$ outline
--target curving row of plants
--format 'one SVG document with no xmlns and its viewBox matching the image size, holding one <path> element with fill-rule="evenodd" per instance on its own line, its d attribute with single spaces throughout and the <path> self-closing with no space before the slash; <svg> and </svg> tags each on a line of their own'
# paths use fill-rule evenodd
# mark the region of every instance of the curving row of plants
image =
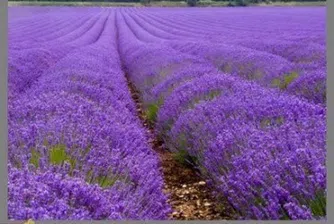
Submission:
<svg viewBox="0 0 334 224">
<path fill-rule="evenodd" d="M 42 10 L 38 8 L 10 8 L 9 29 L 8 169 L 8 218 L 13 219 L 140 219 L 166 219 L 171 210 L 163 190 L 163 181 L 157 156 L 149 145 L 127 85 L 128 79 L 139 91 L 146 117 L 159 136 L 180 162 L 196 167 L 214 190 L 218 199 L 227 201 L 233 209 L 237 219 L 324 219 L 326 215 L 326 69 L 324 26 L 324 13 L 322 8 L 283 8 L 219 9 L 117 8 L 75 8 L 58 7 L 57 11 L 47 7 Z M 304 22 L 316 19 L 319 23 Z M 14 18 L 21 11 L 21 16 Z"/>
<path fill-rule="evenodd" d="M 109 10 L 102 13 L 95 26 L 97 30 L 88 30 L 74 41 L 74 47 L 65 49 L 66 53 L 59 57 L 59 51 L 50 51 L 50 57 L 56 58 L 53 64 L 41 68 L 38 73 L 10 71 L 10 91 L 22 90 L 9 100 L 8 129 L 8 218 L 16 220 L 38 219 L 65 220 L 100 220 L 104 219 L 119 220 L 133 219 L 137 220 L 158 219 L 166 219 L 171 210 L 167 202 L 167 196 L 162 192 L 163 180 L 159 167 L 158 158 L 147 142 L 147 137 L 136 112 L 135 105 L 130 95 L 117 51 L 114 10 Z M 38 57 L 23 58 L 31 64 L 31 71 L 38 69 Z M 49 44 L 41 45 L 42 50 L 55 49 L 52 45 L 56 42 L 52 40 Z M 61 49 L 72 45 L 68 44 L 60 44 Z M 12 54 L 13 60 L 20 59 Z M 63 34 L 62 39 L 70 35 Z M 79 27 L 75 32 L 82 32 Z M 31 85 L 27 87 L 28 79 Z M 35 53 L 41 58 L 41 54 Z"/>
<path fill-rule="evenodd" d="M 282 37 L 269 26 L 252 24 L 253 28 L 248 30 L 244 28 L 248 23 L 238 19 L 234 23 L 240 23 L 239 26 L 227 24 L 223 26 L 210 22 L 211 17 L 204 12 L 204 18 L 199 21 L 183 21 L 183 17 L 189 17 L 174 12 L 175 19 L 162 19 L 165 15 L 156 16 L 152 12 L 133 10 L 129 10 L 125 15 L 127 24 L 135 31 L 137 37 L 144 41 L 155 43 L 161 42 L 180 52 L 197 56 L 207 60 L 211 64 L 224 73 L 240 76 L 244 79 L 254 81 L 266 87 L 275 87 L 279 89 L 301 97 L 312 102 L 325 105 L 326 101 L 326 51 L 321 39 L 311 43 L 309 39 L 317 34 L 325 39 L 324 27 L 322 23 L 314 25 L 313 29 L 308 29 L 302 21 L 304 14 L 292 19 L 292 25 L 286 27 L 285 17 L 273 16 L 269 19 L 268 24 L 275 23 L 275 19 L 283 19 L 284 25 L 276 24 L 287 32 Z M 236 16 L 244 11 L 233 10 L 225 12 L 223 16 L 218 14 L 219 21 L 225 22 L 230 18 L 239 18 Z M 260 15 L 268 17 L 270 12 L 276 14 L 278 10 L 262 11 L 258 9 L 254 9 Z M 192 25 L 197 23 L 197 27 L 203 27 L 204 31 L 195 31 Z M 311 18 L 319 20 L 319 8 Z M 257 16 L 251 15 L 250 22 L 255 21 Z M 296 9 L 287 9 L 288 14 L 298 10 Z M 300 36 L 300 41 L 294 41 L 296 35 Z M 299 27 L 297 30 L 292 30 L 297 23 Z M 305 13 L 310 11 L 305 9 Z M 323 32 L 318 31 L 322 28 Z"/>
<path fill-rule="evenodd" d="M 326 148 L 326 110 L 324 106 L 287 93 L 278 89 L 267 88 L 243 78 L 242 70 L 235 68 L 236 77 L 227 72 L 223 72 L 203 58 L 207 55 L 203 51 L 193 55 L 181 52 L 170 45 L 171 41 L 159 37 L 162 33 L 152 32 L 153 28 L 138 25 L 130 20 L 130 12 L 121 12 L 117 16 L 120 52 L 128 77 L 140 92 L 147 118 L 153 125 L 157 133 L 181 162 L 189 162 L 198 169 L 216 191 L 221 200 L 227 200 L 234 209 L 237 219 L 323 219 L 326 215 L 326 170 L 325 166 Z M 232 56 L 233 48 L 224 54 L 215 44 L 210 48 L 208 43 L 208 48 L 215 50 L 223 58 L 231 56 L 230 61 L 237 65 L 239 61 L 248 60 L 236 55 Z M 258 64 L 258 69 L 271 69 L 271 64 L 265 64 L 269 60 L 256 58 L 252 61 Z M 194 41 L 193 45 L 187 45 L 186 41 L 178 41 L 192 51 L 202 43 Z M 289 66 L 290 62 L 282 58 L 277 67 Z M 275 66 L 270 70 L 279 73 Z M 320 86 L 322 92 L 325 86 Z M 310 94 L 313 98 L 313 89 Z M 245 50 L 251 54 L 250 49 Z"/>
</svg>

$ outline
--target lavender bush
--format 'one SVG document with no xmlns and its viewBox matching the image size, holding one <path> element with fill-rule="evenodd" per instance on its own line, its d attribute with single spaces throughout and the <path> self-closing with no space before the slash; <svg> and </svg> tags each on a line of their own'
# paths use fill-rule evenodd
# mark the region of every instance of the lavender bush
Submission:
<svg viewBox="0 0 334 224">
<path fill-rule="evenodd" d="M 290 37 L 273 36 L 271 31 L 271 38 L 291 38 L 280 42 L 281 46 L 275 46 L 276 39 L 262 43 L 251 39 L 242 40 L 251 32 L 262 40 L 258 33 L 252 31 L 224 32 L 235 28 L 217 24 L 208 13 L 214 14 L 215 10 L 197 12 L 203 17 L 196 19 L 197 26 L 203 27 L 202 31 L 194 31 L 195 22 L 189 21 L 186 9 L 184 14 L 174 11 L 163 10 L 159 12 L 144 10 L 144 13 L 129 9 L 118 16 L 118 25 L 120 32 L 120 51 L 128 76 L 140 91 L 148 119 L 152 119 L 157 132 L 164 140 L 167 146 L 186 161 L 197 167 L 217 191 L 217 197 L 228 201 L 234 209 L 238 219 L 321 219 L 326 216 L 326 201 L 325 138 L 326 134 L 325 83 L 325 58 L 321 40 L 313 46 L 304 40 L 294 45 L 293 29 L 288 26 L 287 30 L 292 33 Z M 263 17 L 275 10 L 270 9 L 259 12 Z M 269 29 L 275 17 L 267 24 L 260 29 Z M 232 15 L 218 16 L 223 22 Z M 240 9 L 233 9 L 233 13 L 246 13 Z M 201 26 L 208 22 L 212 22 L 214 26 Z M 255 15 L 248 12 L 247 16 L 256 19 Z M 294 17 L 295 24 L 301 24 L 298 19 Z M 128 26 L 121 26 L 125 19 Z M 313 13 L 314 18 L 323 15 Z M 208 43 L 207 38 L 211 39 L 215 43 Z M 174 19 L 166 18 L 172 14 Z M 323 34 L 319 32 L 320 37 L 325 38 Z M 309 30 L 305 35 L 314 31 Z"/>
<path fill-rule="evenodd" d="M 171 209 L 167 202 L 168 196 L 163 193 L 163 178 L 157 156 L 149 144 L 127 84 L 131 82 L 139 92 L 145 115 L 159 137 L 181 162 L 192 164 L 208 182 L 219 200 L 227 201 L 232 208 L 236 219 L 326 219 L 326 72 L 325 9 L 320 7 L 298 8 L 191 8 L 95 8 L 81 7 L 75 8 L 59 7 L 56 11 L 51 7 L 10 7 L 9 11 L 8 110 L 8 218 L 14 220 L 41 219 L 84 220 L 167 219 Z"/>
<path fill-rule="evenodd" d="M 8 215 L 10 219 L 111 219 L 121 220 L 128 219 L 166 219 L 170 210 L 166 197 L 162 191 L 163 181 L 160 171 L 157 157 L 148 144 L 145 132 L 137 116 L 134 103 L 127 88 L 125 77 L 121 69 L 120 60 L 117 53 L 116 36 L 113 31 L 115 12 L 111 11 L 102 14 L 105 21 L 99 36 L 92 36 L 95 42 L 71 51 L 35 76 L 29 77 L 32 81 L 29 87 L 26 80 L 19 80 L 10 73 L 14 87 L 18 88 L 20 84 L 25 84 L 24 93 L 18 93 L 16 97 L 10 99 L 9 106 L 9 190 Z M 26 74 L 17 72 L 22 76 Z"/>
</svg>

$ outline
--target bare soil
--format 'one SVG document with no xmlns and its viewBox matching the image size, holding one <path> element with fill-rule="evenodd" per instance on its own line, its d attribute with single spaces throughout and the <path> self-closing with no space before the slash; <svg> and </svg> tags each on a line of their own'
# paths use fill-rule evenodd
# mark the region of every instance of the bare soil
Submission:
<svg viewBox="0 0 334 224">
<path fill-rule="evenodd" d="M 195 170 L 178 162 L 174 158 L 173 153 L 164 147 L 164 144 L 155 137 L 153 129 L 148 123 L 143 112 L 138 92 L 134 86 L 128 81 L 128 85 L 135 103 L 136 101 L 138 115 L 147 131 L 149 142 L 154 150 L 158 153 L 161 163 L 161 167 L 164 178 L 164 192 L 170 196 L 168 201 L 174 211 L 170 215 L 170 219 L 179 220 L 223 220 L 231 219 L 230 212 L 226 209 L 219 208 L 218 204 L 224 204 L 220 201 L 217 201 L 218 199 L 214 197 L 211 190 L 205 181 Z"/>
</svg>

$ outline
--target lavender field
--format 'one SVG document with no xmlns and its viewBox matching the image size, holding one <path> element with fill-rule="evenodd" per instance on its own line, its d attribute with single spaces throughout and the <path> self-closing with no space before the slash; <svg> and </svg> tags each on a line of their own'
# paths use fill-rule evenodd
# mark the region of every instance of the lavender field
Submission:
<svg viewBox="0 0 334 224">
<path fill-rule="evenodd" d="M 76 220 L 158 220 L 171 219 L 175 208 L 171 194 L 165 187 L 167 176 L 163 172 L 160 153 L 153 142 L 160 142 L 164 150 L 169 150 L 177 162 L 196 171 L 204 181 L 216 201 L 212 206 L 217 208 L 228 206 L 231 219 L 283 220 L 288 219 L 326 219 L 326 7 L 257 7 L 235 8 L 174 8 L 42 7 L 9 7 L 8 56 L 8 218 L 12 220 L 45 219 Z"/>
</svg>

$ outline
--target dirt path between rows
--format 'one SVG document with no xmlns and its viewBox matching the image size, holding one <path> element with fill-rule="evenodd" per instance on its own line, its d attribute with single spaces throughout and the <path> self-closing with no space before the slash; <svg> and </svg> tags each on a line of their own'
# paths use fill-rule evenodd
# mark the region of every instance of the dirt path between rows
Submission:
<svg viewBox="0 0 334 224">
<path fill-rule="evenodd" d="M 169 201 L 168 201 L 173 210 L 169 217 L 176 220 L 213 220 L 232 219 L 229 216 L 227 211 L 217 209 L 217 201 L 210 192 L 211 192 L 205 181 L 192 169 L 179 163 L 174 159 L 173 155 L 168 149 L 164 148 L 163 143 L 157 140 L 153 133 L 154 133 L 153 129 L 148 124 L 143 112 L 138 92 L 134 86 L 128 81 L 128 85 L 132 95 L 132 97 L 136 104 L 138 114 L 144 126 L 147 130 L 149 141 L 152 147 L 159 155 L 165 183 L 164 189 L 165 193 L 170 194 Z"/>
<path fill-rule="evenodd" d="M 117 19 L 115 19 L 116 32 L 117 50 L 120 57 L 121 66 L 127 80 L 128 87 L 132 97 L 136 105 L 138 115 L 144 127 L 146 128 L 147 132 L 148 141 L 152 148 L 158 155 L 160 159 L 162 172 L 164 179 L 164 192 L 169 195 L 168 203 L 170 204 L 173 210 L 169 216 L 170 219 L 177 220 L 215 220 L 232 219 L 230 215 L 231 213 L 229 209 L 222 209 L 218 210 L 218 201 L 211 193 L 211 191 L 204 180 L 195 172 L 195 170 L 187 166 L 181 164 L 175 160 L 173 154 L 168 149 L 164 148 L 164 144 L 154 135 L 154 131 L 147 121 L 142 108 L 142 102 L 140 102 L 139 93 L 135 87 L 128 78 L 120 52 L 118 44 L 119 33 L 119 29 L 117 25 Z M 224 203 L 219 202 L 220 205 Z"/>
</svg>

